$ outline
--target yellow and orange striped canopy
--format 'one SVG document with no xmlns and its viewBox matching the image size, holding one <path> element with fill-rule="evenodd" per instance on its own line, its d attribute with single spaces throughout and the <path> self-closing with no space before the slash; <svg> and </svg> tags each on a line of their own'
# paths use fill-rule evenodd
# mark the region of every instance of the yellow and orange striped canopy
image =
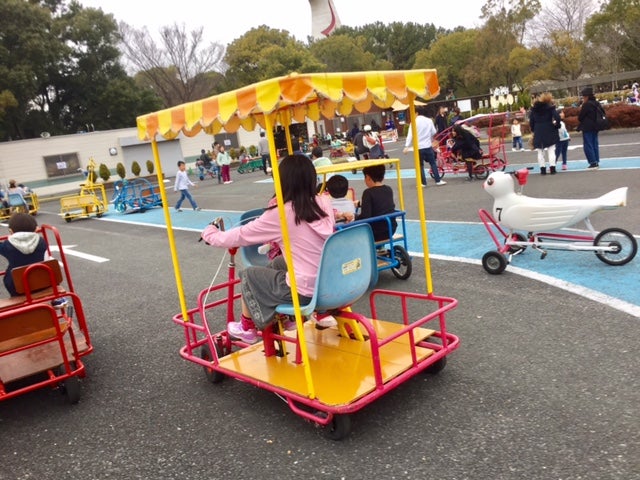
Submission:
<svg viewBox="0 0 640 480">
<path fill-rule="evenodd" d="M 439 94 L 439 85 L 436 71 L 431 69 L 422 70 L 333 73 L 293 74 L 264 81 L 232 91 L 137 117 L 138 138 L 149 141 L 159 135 L 166 139 L 174 139 L 180 132 L 190 137 L 204 131 L 212 135 L 221 131 L 236 132 L 241 126 L 250 132 L 257 126 L 265 127 L 265 115 L 269 116 L 272 124 L 289 125 L 292 121 L 303 122 L 307 118 L 317 122 L 321 116 L 328 119 L 349 114 L 354 110 L 365 113 L 374 104 L 381 108 L 390 108 L 397 100 L 407 105 L 412 98 L 432 99 Z"/>
</svg>

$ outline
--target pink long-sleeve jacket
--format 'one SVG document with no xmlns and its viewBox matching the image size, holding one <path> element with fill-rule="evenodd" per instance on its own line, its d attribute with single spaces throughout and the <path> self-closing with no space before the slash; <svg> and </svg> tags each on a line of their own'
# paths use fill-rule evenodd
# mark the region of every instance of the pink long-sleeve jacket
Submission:
<svg viewBox="0 0 640 480">
<path fill-rule="evenodd" d="M 317 196 L 316 200 L 328 216 L 310 223 L 303 222 L 297 225 L 291 203 L 285 204 L 285 211 L 290 240 L 298 293 L 309 297 L 313 295 L 322 251 L 325 241 L 333 232 L 335 223 L 333 212 L 329 197 Z M 277 208 L 273 208 L 265 211 L 262 216 L 242 226 L 225 231 L 219 231 L 214 225 L 210 225 L 202 232 L 202 238 L 211 245 L 219 247 L 237 247 L 262 244 L 273 240 L 284 251 L 280 221 Z M 286 282 L 290 285 L 288 272 Z"/>
</svg>

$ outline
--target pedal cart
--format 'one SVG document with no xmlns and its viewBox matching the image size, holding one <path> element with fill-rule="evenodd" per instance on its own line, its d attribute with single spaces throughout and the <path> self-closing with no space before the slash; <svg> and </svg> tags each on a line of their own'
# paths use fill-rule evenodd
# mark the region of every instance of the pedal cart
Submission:
<svg viewBox="0 0 640 480">
<path fill-rule="evenodd" d="M 443 368 L 448 355 L 458 347 L 459 339 L 445 329 L 447 314 L 458 305 L 456 299 L 433 294 L 422 189 L 416 192 L 424 250 L 426 293 L 374 289 L 378 272 L 375 248 L 370 227 L 364 224 L 335 232 L 325 243 L 313 299 L 307 306 L 299 303 L 295 279 L 292 275 L 293 305 L 279 305 L 278 313 L 295 317 L 296 331 L 285 331 L 280 321 L 260 333 L 262 340 L 252 345 L 230 338 L 225 325 L 240 316 L 239 280 L 235 273 L 236 248 L 230 249 L 229 276 L 226 282 L 207 286 L 199 292 L 194 306 L 187 306 L 167 201 L 163 202 L 168 235 L 181 310 L 172 320 L 183 329 L 185 344 L 179 351 L 182 357 L 202 367 L 208 380 L 217 383 L 227 378 L 234 378 L 279 395 L 294 413 L 323 428 L 328 437 L 337 440 L 344 438 L 351 430 L 351 414 L 415 376 L 425 372 L 435 373 Z M 190 136 L 202 130 L 214 133 L 222 129 L 232 132 L 241 127 L 253 129 L 259 125 L 267 133 L 272 158 L 277 158 L 273 132 L 275 125 L 283 126 L 286 133 L 292 121 L 316 120 L 350 112 L 354 105 L 364 112 L 372 102 L 384 108 L 400 99 L 415 113 L 414 100 L 416 96 L 428 99 L 438 95 L 439 87 L 435 70 L 413 70 L 409 71 L 297 74 L 265 81 L 203 100 L 137 117 L 139 139 L 151 140 L 158 177 L 163 176 L 155 137 L 174 138 L 181 130 Z M 274 162 L 273 174 L 279 214 L 283 232 L 285 260 L 293 268 L 278 168 Z M 314 312 L 329 312 L 336 320 L 337 326 L 320 330 L 309 319 Z M 370 312 L 354 311 L 353 304 L 364 295 L 368 296 Z M 421 170 L 417 153 L 413 158 L 416 174 Z M 379 313 L 392 307 L 395 319 Z M 291 138 L 286 139 L 291 152 Z"/>
<path fill-rule="evenodd" d="M 503 272 L 514 256 L 524 253 L 528 246 L 540 253 L 540 258 L 545 259 L 549 250 L 591 251 L 606 264 L 618 266 L 626 264 L 634 258 L 637 252 L 637 241 L 628 231 L 618 228 L 609 228 L 597 233 L 593 227 L 589 217 L 593 212 L 626 206 L 627 187 L 619 188 L 597 198 L 589 199 L 556 199 L 528 197 L 522 194 L 522 188 L 526 185 L 529 172 L 527 167 L 511 173 L 497 172 L 492 173 L 482 187 L 494 198 L 493 215 L 484 209 L 479 209 L 479 215 L 496 246 L 496 250 L 485 253 L 482 259 L 482 264 L 487 273 L 498 274 Z M 576 224 L 583 221 L 589 233 L 581 234 L 561 230 Z M 520 191 L 515 193 L 514 177 L 518 180 Z"/>
<path fill-rule="evenodd" d="M 0 402 L 42 388 L 56 388 L 65 394 L 70 404 L 78 403 L 80 396 L 80 378 L 85 378 L 85 369 L 82 358 L 92 352 L 93 348 L 91 344 L 81 300 L 75 292 L 59 233 L 55 227 L 42 225 L 39 230 L 47 244 L 49 257 L 55 249 L 61 257 L 13 269 L 11 273 L 19 296 L 0 299 Z"/>
<path fill-rule="evenodd" d="M 473 175 L 478 179 L 486 179 L 492 171 L 504 171 L 507 165 L 507 159 L 505 145 L 505 136 L 509 128 L 505 123 L 507 113 L 493 113 L 491 114 L 478 114 L 459 122 L 465 127 L 471 130 L 482 141 L 482 157 L 474 164 Z M 453 125 L 437 135 L 434 139 L 434 148 L 436 152 L 436 160 L 440 176 L 443 177 L 447 174 L 467 174 L 467 168 L 466 163 L 454 155 L 451 150 Z M 429 169 L 430 176 L 434 179 L 434 172 Z"/>
<path fill-rule="evenodd" d="M 99 184 L 95 183 L 96 173 L 96 165 L 92 157 L 87 165 L 87 178 L 85 183 L 80 184 L 80 191 L 78 195 L 72 195 L 61 197 L 60 201 L 61 209 L 61 215 L 66 222 L 70 222 L 74 219 L 81 218 L 88 218 L 94 216 L 100 218 L 108 209 L 108 201 L 104 184 Z"/>
<path fill-rule="evenodd" d="M 153 185 L 147 179 L 138 179 L 130 180 L 124 179 L 114 183 L 114 193 L 113 202 L 115 210 L 121 213 L 128 213 L 139 212 L 162 205 L 162 201 L 158 187 Z"/>
</svg>

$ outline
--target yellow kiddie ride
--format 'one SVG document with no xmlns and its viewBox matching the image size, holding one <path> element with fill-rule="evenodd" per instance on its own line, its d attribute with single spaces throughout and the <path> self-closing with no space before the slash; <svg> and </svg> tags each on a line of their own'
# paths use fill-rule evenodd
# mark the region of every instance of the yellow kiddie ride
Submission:
<svg viewBox="0 0 640 480">
<path fill-rule="evenodd" d="M 61 211 L 60 215 L 68 222 L 77 218 L 87 218 L 92 216 L 101 217 L 108 209 L 108 201 L 104 185 L 95 183 L 96 173 L 96 165 L 92 157 L 87 165 L 87 177 L 86 182 L 80 185 L 81 189 L 78 195 L 65 196 L 60 199 Z"/>
<path fill-rule="evenodd" d="M 423 189 L 416 190 L 423 249 L 426 293 L 376 289 L 378 266 L 371 228 L 365 223 L 337 231 L 325 241 L 313 298 L 308 305 L 300 305 L 294 275 L 290 277 L 294 304 L 277 306 L 278 313 L 295 317 L 296 331 L 286 332 L 280 320 L 260 333 L 261 341 L 251 345 L 230 337 L 225 326 L 240 315 L 240 290 L 234 260 L 238 248 L 230 248 L 229 275 L 227 281 L 217 285 L 204 285 L 190 307 L 187 305 L 165 189 L 160 189 L 181 310 L 172 319 L 183 331 L 185 344 L 179 351 L 182 357 L 203 367 L 207 379 L 213 383 L 233 378 L 273 392 L 282 398 L 294 413 L 324 428 L 328 438 L 339 440 L 350 434 L 352 414 L 416 375 L 439 372 L 444 366 L 448 355 L 458 347 L 459 339 L 447 331 L 446 316 L 457 304 L 457 299 L 433 294 L 424 207 Z M 163 176 L 156 137 L 171 139 L 182 133 L 192 136 L 201 131 L 211 134 L 221 131 L 236 132 L 241 126 L 250 131 L 260 126 L 268 136 L 271 158 L 277 158 L 273 130 L 280 124 L 286 133 L 291 123 L 349 115 L 354 108 L 364 113 L 374 104 L 387 109 L 397 100 L 409 105 L 415 132 L 415 98 L 431 99 L 440 93 L 436 70 L 405 71 L 296 74 L 264 81 L 202 100 L 141 116 L 137 120 L 139 139 L 151 141 L 158 178 Z M 278 163 L 273 161 L 273 177 L 282 232 L 284 255 L 290 271 L 294 270 Z M 328 313 L 336 319 L 336 326 L 318 330 L 311 319 L 314 313 Z M 414 169 L 419 179 L 420 169 L 416 136 L 414 140 Z M 369 312 L 360 312 L 367 307 L 352 307 L 365 294 L 368 298 Z M 291 138 L 287 137 L 288 152 L 293 152 Z"/>
</svg>

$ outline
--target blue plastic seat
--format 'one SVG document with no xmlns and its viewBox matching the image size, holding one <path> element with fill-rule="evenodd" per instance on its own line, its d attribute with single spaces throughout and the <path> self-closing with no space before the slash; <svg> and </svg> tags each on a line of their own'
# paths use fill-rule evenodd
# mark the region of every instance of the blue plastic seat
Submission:
<svg viewBox="0 0 640 480">
<path fill-rule="evenodd" d="M 242 261 L 245 266 L 266 266 L 269 262 L 268 256 L 258 252 L 258 247 L 261 245 L 252 245 L 250 246 L 239 247 L 240 255 Z M 241 214 L 240 221 L 240 225 L 244 225 L 249 222 L 252 221 L 262 215 L 266 209 L 260 208 L 247 211 Z"/>
<path fill-rule="evenodd" d="M 25 213 L 29 211 L 29 207 L 27 203 L 21 194 L 17 193 L 8 193 L 8 201 L 9 207 L 17 211 L 21 211 L 25 212 Z"/>
<path fill-rule="evenodd" d="M 356 301 L 377 283 L 378 271 L 372 230 L 368 224 L 360 224 L 337 231 L 326 240 L 321 257 L 315 289 L 311 302 L 306 305 L 301 305 L 301 312 L 302 316 L 309 316 L 313 311 L 324 312 L 338 309 L 352 305 Z M 277 307 L 276 312 L 287 315 L 295 315 L 293 304 L 282 304 Z"/>
</svg>

